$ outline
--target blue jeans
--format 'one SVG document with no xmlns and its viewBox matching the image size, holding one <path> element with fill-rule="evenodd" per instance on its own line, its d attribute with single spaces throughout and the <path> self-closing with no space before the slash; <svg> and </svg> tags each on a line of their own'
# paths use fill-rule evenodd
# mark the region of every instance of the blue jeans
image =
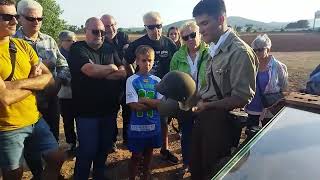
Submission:
<svg viewBox="0 0 320 180">
<path fill-rule="evenodd" d="M 56 140 L 51 132 L 49 127 L 45 120 L 41 117 L 35 124 L 25 127 L 10 131 L 0 131 L 0 168 L 4 168 L 8 170 L 14 170 L 22 166 L 23 158 L 23 152 L 28 153 L 39 154 L 39 156 L 44 155 L 48 153 L 53 151 L 58 150 L 58 144 Z"/>
<path fill-rule="evenodd" d="M 76 117 L 76 125 L 77 133 L 79 144 L 78 150 L 76 153 L 76 160 L 74 176 L 74 180 L 88 180 L 91 166 L 93 162 L 93 178 L 96 180 L 104 179 L 105 162 L 106 162 L 108 152 L 111 148 L 113 143 L 113 138 L 115 131 L 116 122 L 114 119 L 117 117 L 115 112 L 115 114 L 102 117 L 96 117 L 92 118 L 84 117 Z"/>
<path fill-rule="evenodd" d="M 189 165 L 190 161 L 190 155 L 192 131 L 194 119 L 193 114 L 191 111 L 186 112 L 184 111 L 180 111 L 178 115 L 179 123 L 179 127 L 181 131 L 182 136 L 181 137 L 181 146 L 183 162 L 184 165 Z"/>
</svg>

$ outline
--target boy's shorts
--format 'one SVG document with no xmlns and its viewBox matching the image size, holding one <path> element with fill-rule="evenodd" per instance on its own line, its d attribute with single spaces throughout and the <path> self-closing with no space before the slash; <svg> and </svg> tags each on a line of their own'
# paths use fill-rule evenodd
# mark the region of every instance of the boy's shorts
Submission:
<svg viewBox="0 0 320 180">
<path fill-rule="evenodd" d="M 156 135 L 151 137 L 145 138 L 134 138 L 128 137 L 128 142 L 127 146 L 130 151 L 134 153 L 143 153 L 146 148 L 160 148 L 162 144 L 162 140 L 161 133 L 160 133 Z"/>
<path fill-rule="evenodd" d="M 35 153 L 40 153 L 45 156 L 48 153 L 58 149 L 58 144 L 56 140 L 51 132 L 49 126 L 42 117 L 35 124 L 25 127 L 10 131 L 0 131 L 0 168 L 3 168 L 7 170 L 14 170 L 22 166 L 23 160 L 23 155 L 24 151 L 27 151 Z"/>
</svg>

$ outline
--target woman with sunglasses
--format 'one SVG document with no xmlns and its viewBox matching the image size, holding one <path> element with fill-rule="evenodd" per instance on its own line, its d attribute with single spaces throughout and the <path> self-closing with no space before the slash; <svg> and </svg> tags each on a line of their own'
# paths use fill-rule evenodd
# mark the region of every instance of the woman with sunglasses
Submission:
<svg viewBox="0 0 320 180">
<path fill-rule="evenodd" d="M 254 97 L 250 103 L 245 107 L 246 112 L 248 113 L 247 128 L 251 128 L 254 126 L 259 126 L 259 120 L 260 116 L 264 109 L 270 106 L 282 97 L 282 92 L 286 90 L 288 83 L 288 76 L 287 69 L 286 65 L 282 63 L 270 54 L 271 45 L 271 41 L 267 34 L 262 35 L 258 35 L 252 43 L 251 45 L 257 56 L 259 60 L 259 68 L 258 73 L 256 79 L 256 92 Z M 261 122 L 263 126 L 267 123 L 267 119 Z"/>
<path fill-rule="evenodd" d="M 197 91 L 204 87 L 206 83 L 205 78 L 205 65 L 209 56 L 208 47 L 201 39 L 199 31 L 199 27 L 195 24 L 197 23 L 191 21 L 186 23 L 181 29 L 181 36 L 183 40 L 184 44 L 180 48 L 174 55 L 171 61 L 170 66 L 170 71 L 174 70 L 184 72 L 190 75 L 197 84 Z M 194 119 L 191 110 L 187 111 L 182 111 L 182 110 L 178 112 L 177 116 L 182 135 L 181 138 L 181 145 L 183 161 L 184 166 L 183 171 L 186 172 L 189 167 L 189 162 L 191 143 L 191 133 Z"/>
<path fill-rule="evenodd" d="M 180 32 L 178 28 L 174 26 L 170 27 L 168 30 L 167 37 L 168 37 L 173 40 L 179 50 L 180 46 L 181 48 L 181 37 Z"/>
</svg>

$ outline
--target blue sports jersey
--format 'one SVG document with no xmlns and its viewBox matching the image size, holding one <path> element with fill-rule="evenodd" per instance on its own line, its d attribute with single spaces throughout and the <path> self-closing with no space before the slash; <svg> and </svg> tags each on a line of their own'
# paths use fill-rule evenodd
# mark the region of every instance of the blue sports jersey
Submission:
<svg viewBox="0 0 320 180">
<path fill-rule="evenodd" d="M 130 119 L 130 122 L 128 130 L 128 137 L 142 138 L 146 137 L 150 137 L 159 134 L 161 129 L 160 124 L 160 115 L 156 109 L 151 109 L 147 111 L 141 112 L 132 111 Z M 138 102 L 139 97 L 144 97 L 152 99 L 159 99 L 163 96 L 157 92 L 155 88 L 155 85 L 160 82 L 160 78 L 150 74 L 146 75 L 142 75 L 134 74 L 128 78 L 126 88 L 126 99 L 127 103 Z"/>
</svg>

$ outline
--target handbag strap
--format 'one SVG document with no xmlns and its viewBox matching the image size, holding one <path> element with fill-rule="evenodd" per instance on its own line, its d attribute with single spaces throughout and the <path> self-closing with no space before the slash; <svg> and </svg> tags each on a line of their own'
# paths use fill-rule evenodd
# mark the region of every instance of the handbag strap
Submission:
<svg viewBox="0 0 320 180">
<path fill-rule="evenodd" d="M 212 73 L 212 79 L 211 77 L 213 85 L 216 92 L 216 94 L 219 100 L 222 100 L 223 98 L 223 96 L 219 87 L 215 79 L 213 72 Z"/>
<path fill-rule="evenodd" d="M 15 45 L 11 39 L 9 41 L 9 50 L 11 63 L 12 69 L 11 73 L 8 78 L 5 79 L 5 81 L 11 81 L 13 77 L 15 69 L 16 60 L 16 56 L 17 50 Z"/>
<path fill-rule="evenodd" d="M 201 65 L 203 61 L 204 52 L 200 52 L 202 53 L 199 62 L 198 60 L 197 68 L 196 83 L 196 93 L 198 90 L 199 77 L 200 69 Z"/>
</svg>

